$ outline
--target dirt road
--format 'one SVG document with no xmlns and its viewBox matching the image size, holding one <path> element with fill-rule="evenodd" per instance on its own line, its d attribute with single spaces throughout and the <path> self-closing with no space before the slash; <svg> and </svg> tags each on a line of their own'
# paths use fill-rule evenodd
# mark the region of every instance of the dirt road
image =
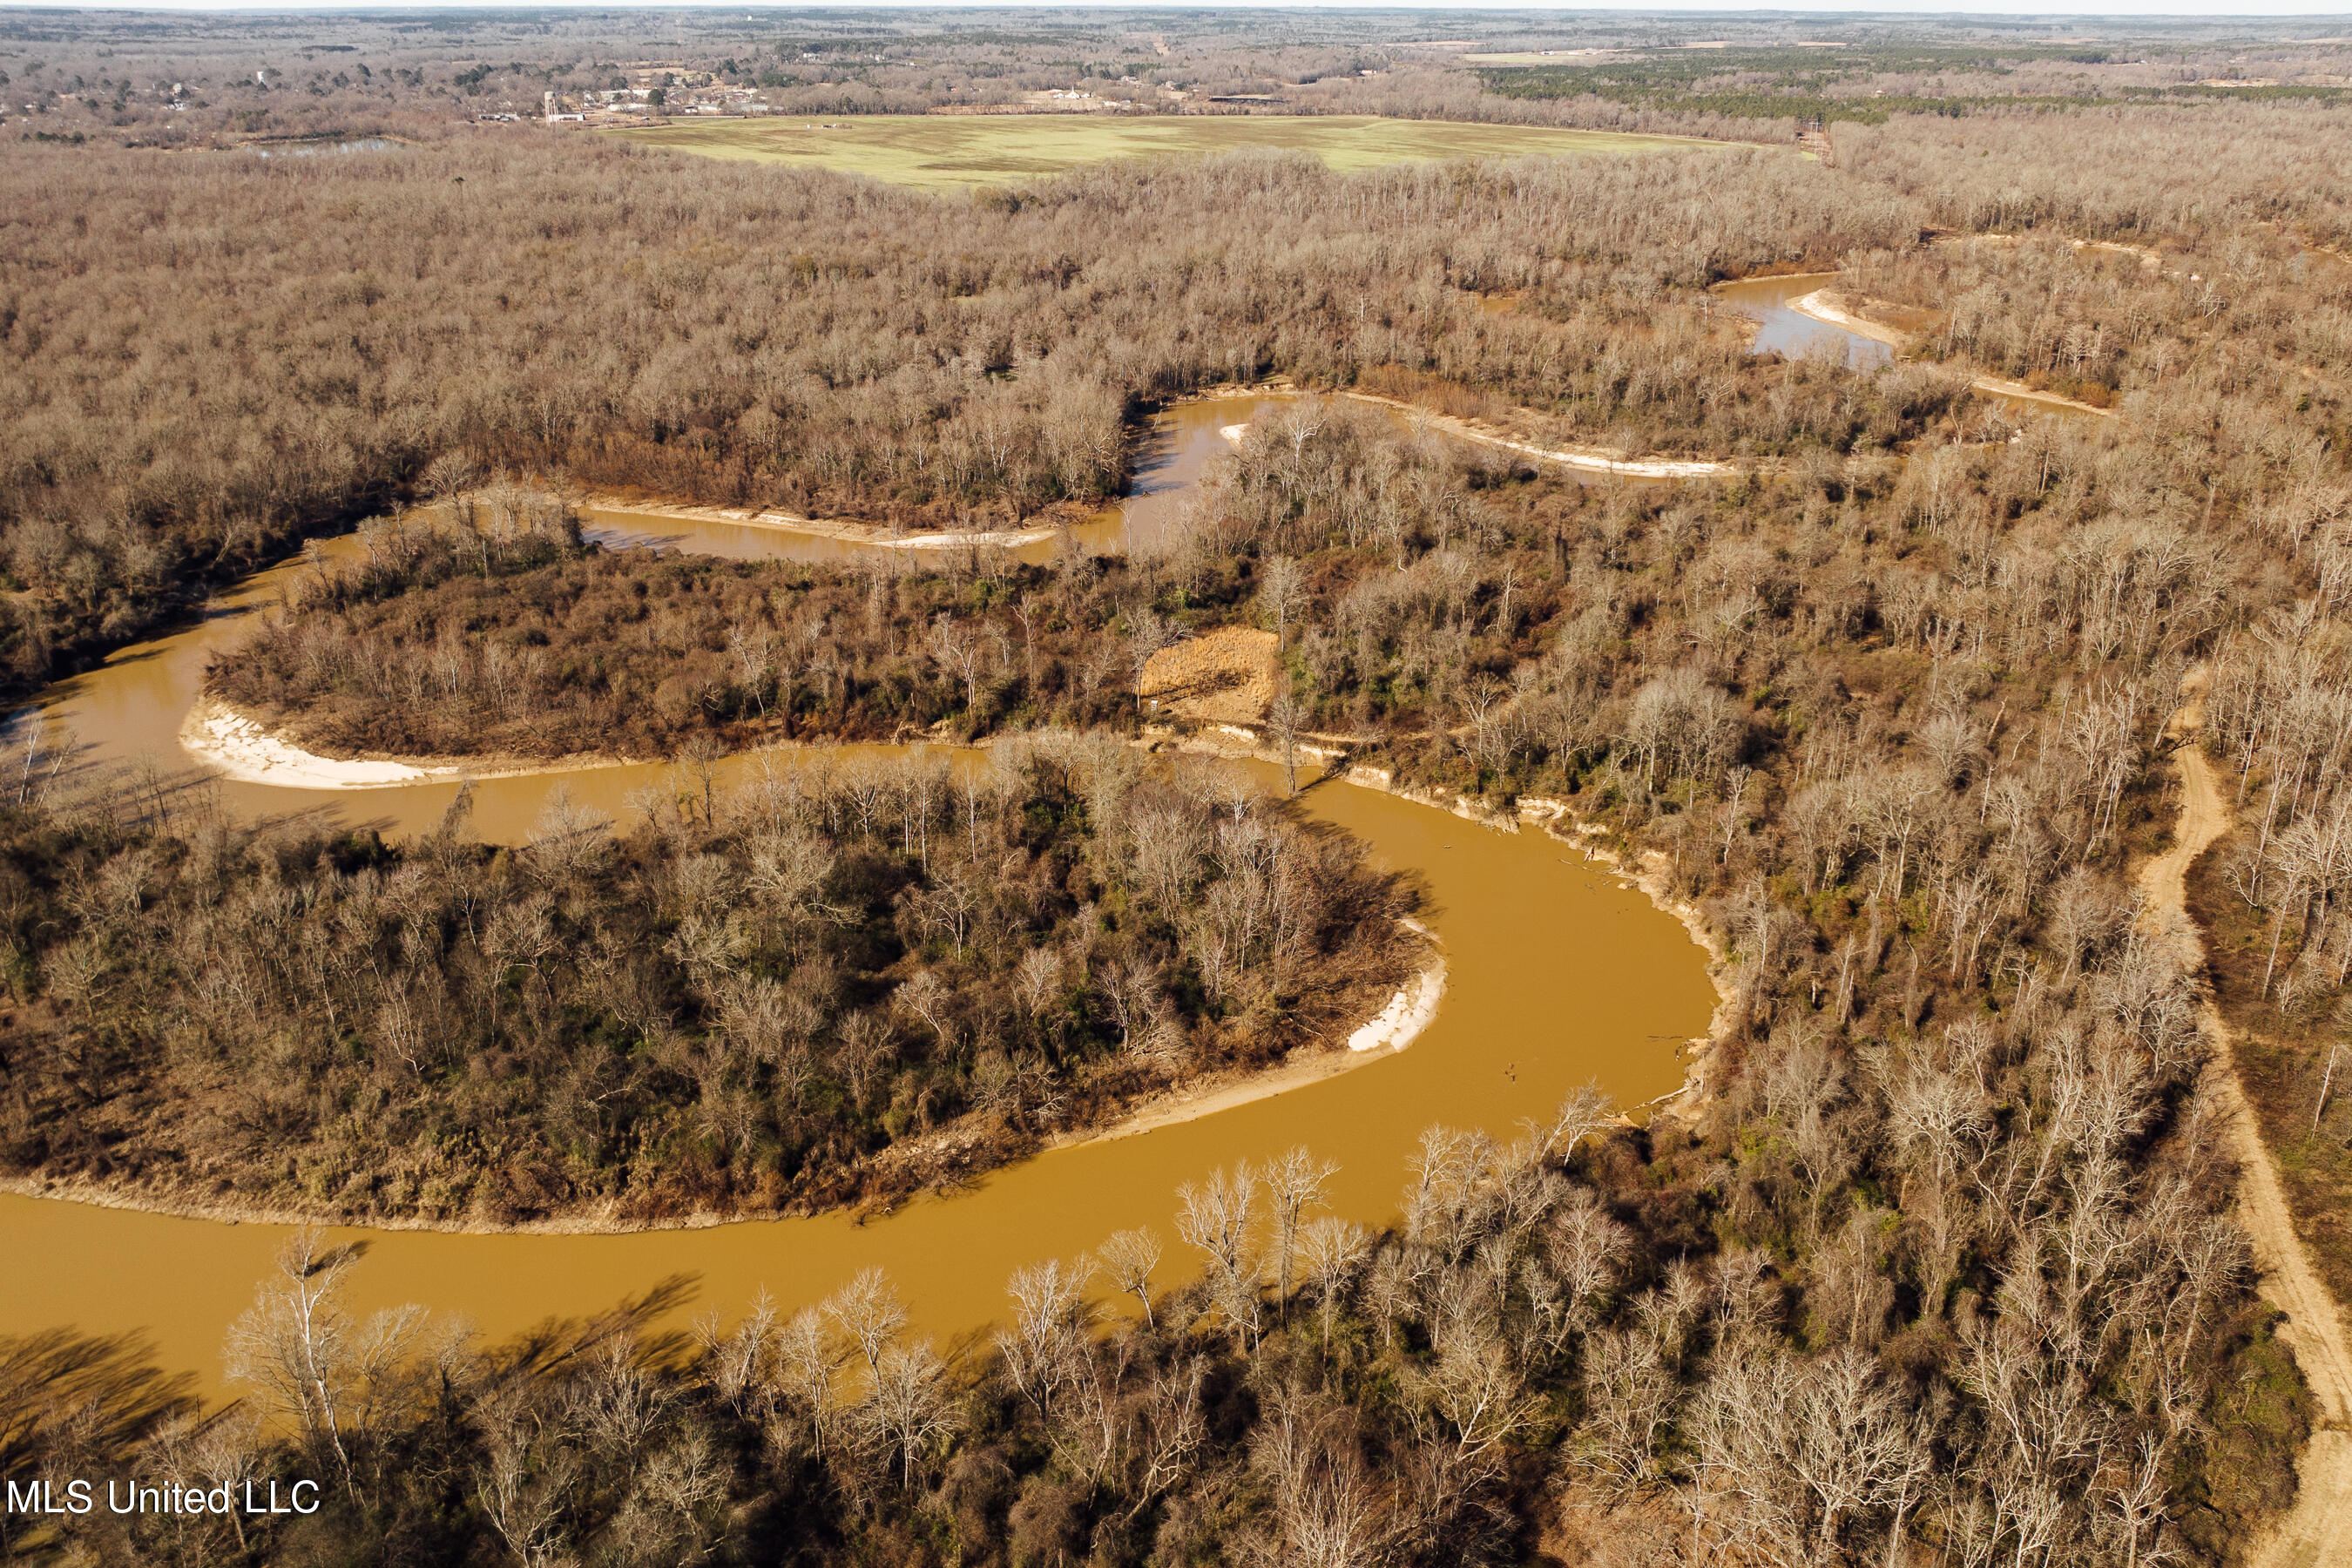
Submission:
<svg viewBox="0 0 2352 1568">
<path fill-rule="evenodd" d="M 2352 1562 L 2352 1357 L 2340 1312 L 2312 1268 L 2294 1231 L 2274 1165 L 2238 1082 L 2229 1031 L 2209 1001 L 2204 1016 L 2220 1049 L 2211 1070 L 2242 1168 L 2241 1218 L 2252 1236 L 2262 1292 L 2287 1317 L 2283 1334 L 2294 1350 L 2318 1404 L 2318 1423 L 2298 1465 L 2300 1487 L 2294 1509 L 2247 1558 L 2254 1568 L 2311 1568 Z M 2190 964 L 2202 968 L 2201 937 L 2185 909 L 2185 876 L 2190 864 L 2229 828 L 2229 816 L 2206 761 L 2192 741 L 2203 722 L 2203 671 L 2198 670 L 2183 684 L 2183 703 L 2167 731 L 2185 742 L 2174 752 L 2181 784 L 2181 807 L 2172 848 L 2140 869 L 2149 920 L 2178 942 Z"/>
</svg>

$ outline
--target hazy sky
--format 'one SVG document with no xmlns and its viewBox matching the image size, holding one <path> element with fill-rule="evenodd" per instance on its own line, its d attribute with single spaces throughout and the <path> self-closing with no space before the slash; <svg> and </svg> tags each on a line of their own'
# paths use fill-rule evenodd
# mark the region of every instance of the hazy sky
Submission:
<svg viewBox="0 0 2352 1568">
<path fill-rule="evenodd" d="M 2041 4 L 2011 0 L 1833 0 L 1810 5 L 1744 4 L 1729 0 L 1587 0 L 1572 5 L 1537 4 L 1504 6 L 1444 0 L 1400 6 L 1395 0 L 1079 0 L 1082 6 L 1146 5 L 1160 8 L 1249 9 L 1329 8 L 1362 5 L 1382 9 L 1646 12 L 1674 14 L 1769 11 L 1793 16 L 1835 13 L 2056 17 L 2074 16 L 2107 18 L 2203 16 L 2211 18 L 2333 17 L 2352 20 L 2345 0 L 2080 0 Z M 348 0 L 341 5 L 308 0 L 247 0 L 240 4 L 216 4 L 210 0 L 79 0 L 70 9 L 248 11 L 436 9 L 481 7 L 486 0 Z M 586 6 L 571 0 L 491 0 L 500 9 L 541 3 L 557 9 L 734 8 L 703 0 L 625 0 L 610 6 Z M 874 8 L 904 3 L 921 9 L 952 8 L 923 0 L 839 0 L 847 8 Z M 0 9 L 32 5 L 58 9 L 56 0 L 0 0 Z M 790 10 L 831 5 L 835 0 L 793 0 Z M 998 0 L 1003 5 L 1035 9 L 1035 0 Z"/>
</svg>

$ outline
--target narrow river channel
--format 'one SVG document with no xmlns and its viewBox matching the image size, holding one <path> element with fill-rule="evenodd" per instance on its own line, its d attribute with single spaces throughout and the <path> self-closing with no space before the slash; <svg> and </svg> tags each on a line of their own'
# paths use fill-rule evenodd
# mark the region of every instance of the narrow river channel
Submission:
<svg viewBox="0 0 2352 1568">
<path fill-rule="evenodd" d="M 1050 1257 L 1070 1258 L 1131 1225 L 1157 1228 L 1170 1250 L 1163 1284 L 1190 1272 L 1171 1226 L 1175 1188 L 1220 1166 L 1306 1144 L 1342 1167 L 1330 1193 L 1336 1211 L 1374 1224 L 1391 1215 L 1420 1132 L 1439 1122 L 1507 1136 L 1590 1080 L 1631 1108 L 1673 1089 L 1684 1074 L 1683 1044 L 1705 1031 L 1715 999 L 1700 951 L 1678 922 L 1569 847 L 1537 832 L 1507 836 L 1387 794 L 1335 783 L 1310 792 L 1307 809 L 1363 837 L 1385 863 L 1423 876 L 1451 977 L 1438 1017 L 1408 1051 L 1268 1099 L 1147 1132 L 1052 1151 L 947 1196 L 924 1197 L 861 1225 L 845 1215 L 614 1236 L 345 1230 L 336 1236 L 366 1244 L 351 1300 L 361 1310 L 411 1301 L 467 1319 L 494 1341 L 554 1319 L 589 1316 L 670 1283 L 677 1296 L 663 1323 L 675 1329 L 707 1309 L 731 1319 L 763 1290 L 786 1309 L 823 1298 L 863 1267 L 885 1267 L 908 1297 L 920 1330 L 951 1339 L 1001 1317 L 1009 1271 Z M 0 1195 L 0 1335 L 58 1327 L 151 1337 L 159 1363 L 219 1390 L 220 1344 L 288 1233 L 282 1226 L 179 1218 L 27 1197 Z M 131 764 L 168 787 L 196 772 L 177 739 L 212 651 L 236 638 L 247 617 L 274 604 L 296 561 L 249 578 L 195 626 L 123 652 L 44 694 L 41 717 L 50 736 L 72 736 L 88 765 Z M 311 791 L 222 780 L 206 784 L 223 808 L 247 819 L 314 810 L 401 835 L 434 825 L 459 785 L 454 778 L 375 788 Z M 630 791 L 663 772 L 651 763 L 487 779 L 478 784 L 473 829 L 491 842 L 527 839 L 552 792 L 623 821 Z M 1149 454 L 1125 527 L 1156 526 L 1223 442 L 1216 430 L 1255 416 L 1249 399 L 1185 405 Z M 796 554 L 812 542 L 771 529 L 614 515 L 594 520 L 612 533 L 733 556 Z"/>
</svg>

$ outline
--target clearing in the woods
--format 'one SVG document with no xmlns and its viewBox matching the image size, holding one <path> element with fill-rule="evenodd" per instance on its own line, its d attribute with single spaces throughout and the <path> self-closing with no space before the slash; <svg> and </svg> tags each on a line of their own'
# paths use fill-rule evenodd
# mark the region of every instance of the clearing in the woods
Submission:
<svg viewBox="0 0 2352 1568">
<path fill-rule="evenodd" d="M 1339 171 L 1446 159 L 1633 153 L 1717 144 L 1690 139 L 1507 125 L 1396 120 L 1371 116 L 1010 114 L 983 115 L 858 115 L 833 120 L 777 116 L 694 121 L 610 132 L 633 142 L 727 159 L 829 167 L 866 174 L 889 183 L 932 187 L 961 187 L 1047 176 L 1085 164 L 1122 158 L 1198 155 L 1256 149 L 1310 153 Z"/>
</svg>

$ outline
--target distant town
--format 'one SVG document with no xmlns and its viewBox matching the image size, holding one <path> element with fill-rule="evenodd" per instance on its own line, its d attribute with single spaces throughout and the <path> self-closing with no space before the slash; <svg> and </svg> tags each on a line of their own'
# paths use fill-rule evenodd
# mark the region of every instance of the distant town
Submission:
<svg viewBox="0 0 2352 1568">
<path fill-rule="evenodd" d="M 768 102 L 764 88 L 727 81 L 717 72 L 688 68 L 679 63 L 650 63 L 622 68 L 622 80 L 604 89 L 543 92 L 539 117 L 549 124 L 579 123 L 589 125 L 646 124 L 694 116 L 756 117 L 789 112 Z M 1147 112 L 1185 103 L 1199 96 L 1176 84 L 1150 85 L 1134 77 L 1122 77 L 1119 85 L 1129 91 L 1123 97 L 1077 87 L 1027 91 L 1015 101 L 937 106 L 929 111 L 946 114 L 1115 113 Z M 476 117 L 480 122 L 519 121 L 530 117 L 510 104 Z M 1207 97 L 1208 102 L 1255 101 L 1262 95 L 1217 96 Z"/>
</svg>

